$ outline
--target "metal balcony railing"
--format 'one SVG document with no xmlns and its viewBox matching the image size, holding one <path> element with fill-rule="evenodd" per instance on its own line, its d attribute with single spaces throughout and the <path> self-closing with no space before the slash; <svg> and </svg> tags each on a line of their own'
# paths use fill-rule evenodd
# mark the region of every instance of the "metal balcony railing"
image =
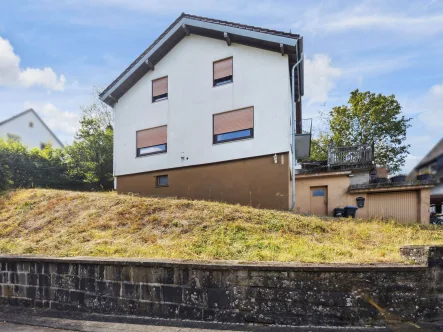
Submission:
<svg viewBox="0 0 443 332">
<path fill-rule="evenodd" d="M 374 157 L 374 145 L 364 145 L 344 147 L 338 147 L 331 145 L 328 148 L 328 166 L 354 165 L 369 165 L 373 163 Z"/>
</svg>

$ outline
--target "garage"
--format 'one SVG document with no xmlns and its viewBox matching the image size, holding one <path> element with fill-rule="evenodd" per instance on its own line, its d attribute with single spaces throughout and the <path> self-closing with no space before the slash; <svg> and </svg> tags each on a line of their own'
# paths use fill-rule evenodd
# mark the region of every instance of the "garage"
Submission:
<svg viewBox="0 0 443 332">
<path fill-rule="evenodd" d="M 402 192 L 396 192 L 378 193 L 368 194 L 367 198 L 368 200 L 368 213 L 369 217 L 374 218 L 393 219 L 403 223 L 419 222 L 419 192 L 415 191 L 404 191 Z"/>
</svg>

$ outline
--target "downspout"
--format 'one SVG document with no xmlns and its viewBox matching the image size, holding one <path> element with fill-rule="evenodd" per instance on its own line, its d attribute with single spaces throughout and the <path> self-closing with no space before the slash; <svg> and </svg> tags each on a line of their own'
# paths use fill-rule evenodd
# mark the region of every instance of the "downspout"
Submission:
<svg viewBox="0 0 443 332">
<path fill-rule="evenodd" d="M 117 186 L 116 169 L 116 163 L 115 144 L 116 125 L 116 116 L 115 103 L 112 108 L 113 114 L 113 174 L 114 190 L 117 190 Z"/>
<path fill-rule="evenodd" d="M 295 139 L 296 118 L 295 103 L 295 82 L 294 72 L 296 67 L 300 64 L 303 59 L 303 53 L 298 61 L 298 39 L 295 45 L 296 49 L 296 58 L 297 62 L 293 66 L 291 70 L 292 88 L 292 98 L 291 102 L 292 110 L 291 132 L 292 142 L 292 199 L 291 210 L 295 210 L 295 192 L 296 188 L 295 177 L 295 166 L 297 162 L 296 156 Z M 300 70 L 298 70 L 298 81 L 299 97 L 301 101 L 300 90 Z"/>
</svg>

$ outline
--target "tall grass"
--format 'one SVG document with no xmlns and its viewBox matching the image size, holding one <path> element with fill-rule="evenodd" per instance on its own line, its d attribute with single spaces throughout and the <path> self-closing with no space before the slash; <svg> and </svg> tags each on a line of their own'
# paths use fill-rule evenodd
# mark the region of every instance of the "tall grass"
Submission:
<svg viewBox="0 0 443 332">
<path fill-rule="evenodd" d="M 0 196 L 0 253 L 17 254 L 39 254 L 55 256 L 104 256 L 127 257 L 164 258 L 202 260 L 278 261 L 328 263 L 357 263 L 402 262 L 399 250 L 401 246 L 414 244 L 443 245 L 443 227 L 399 224 L 392 221 L 320 218 L 312 216 L 303 216 L 287 212 L 258 209 L 221 203 L 164 198 L 148 198 L 110 193 L 85 193 L 54 190 L 31 189 L 13 191 Z"/>
</svg>

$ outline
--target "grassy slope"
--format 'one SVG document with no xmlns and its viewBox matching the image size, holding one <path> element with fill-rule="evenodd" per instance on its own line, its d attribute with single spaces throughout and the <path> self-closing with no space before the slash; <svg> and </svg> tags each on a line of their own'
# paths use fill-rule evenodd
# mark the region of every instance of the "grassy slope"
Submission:
<svg viewBox="0 0 443 332">
<path fill-rule="evenodd" d="M 344 262 L 397 262 L 402 260 L 397 250 L 403 245 L 412 244 L 443 244 L 443 228 L 434 226 L 405 226 L 393 222 L 323 219 L 270 210 L 263 210 L 220 203 L 171 199 L 146 198 L 108 193 L 86 193 L 38 189 L 13 191 L 0 197 L 0 253 L 39 254 L 58 256 L 112 256 L 199 259 L 226 259 L 250 261 Z"/>
</svg>

